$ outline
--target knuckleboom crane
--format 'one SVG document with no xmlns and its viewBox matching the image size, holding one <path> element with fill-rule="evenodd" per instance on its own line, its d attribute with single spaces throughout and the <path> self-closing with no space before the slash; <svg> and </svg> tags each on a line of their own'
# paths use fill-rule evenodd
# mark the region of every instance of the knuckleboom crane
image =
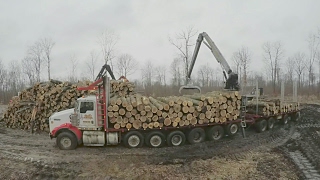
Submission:
<svg viewBox="0 0 320 180">
<path fill-rule="evenodd" d="M 218 48 L 206 32 L 204 32 L 199 34 L 195 47 L 192 58 L 191 62 L 186 78 L 186 85 L 181 87 L 179 91 L 180 92 L 180 94 L 183 89 L 197 89 L 201 91 L 199 87 L 197 86 L 190 85 L 191 74 L 193 70 L 194 65 L 202 42 L 210 49 L 215 58 L 223 68 L 223 72 L 226 82 L 225 89 L 230 90 L 234 90 L 236 91 L 240 89 L 240 87 L 238 83 L 238 75 L 232 71 L 229 65 Z M 228 78 L 227 76 L 228 73 Z"/>
</svg>

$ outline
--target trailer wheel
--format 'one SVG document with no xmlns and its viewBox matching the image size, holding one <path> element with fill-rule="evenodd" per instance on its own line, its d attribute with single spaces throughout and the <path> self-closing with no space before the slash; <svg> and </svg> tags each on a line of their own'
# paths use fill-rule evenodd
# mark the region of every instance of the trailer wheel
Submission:
<svg viewBox="0 0 320 180">
<path fill-rule="evenodd" d="M 288 124 L 288 123 L 290 119 L 290 118 L 286 113 L 286 116 L 285 114 L 281 120 L 281 124 L 284 125 Z"/>
<path fill-rule="evenodd" d="M 221 139 L 224 135 L 224 130 L 222 126 L 217 125 L 212 127 L 211 127 L 207 130 L 206 134 L 209 140 L 213 140 L 215 141 Z"/>
<path fill-rule="evenodd" d="M 190 131 L 187 136 L 187 139 L 190 144 L 194 144 L 203 142 L 205 139 L 205 131 L 201 128 L 195 128 L 191 130 Z"/>
<path fill-rule="evenodd" d="M 167 137 L 167 142 L 168 146 L 179 146 L 184 144 L 186 140 L 185 134 L 183 132 L 179 131 L 172 131 L 172 133 L 171 131 Z"/>
<path fill-rule="evenodd" d="M 264 119 L 261 120 L 256 123 L 256 128 L 257 132 L 262 133 L 260 132 L 264 132 L 267 128 L 268 124 L 266 120 Z"/>
<path fill-rule="evenodd" d="M 78 144 L 77 139 L 73 133 L 69 132 L 63 132 L 61 133 L 57 136 L 56 143 L 58 147 L 62 150 L 72 150 L 76 149 L 76 148 Z"/>
<path fill-rule="evenodd" d="M 136 131 L 132 131 L 128 132 L 128 133 L 124 135 L 123 139 L 124 143 L 125 146 L 129 148 L 137 148 L 142 147 L 144 142 L 144 138 L 142 134 L 140 132 Z"/>
<path fill-rule="evenodd" d="M 275 119 L 272 117 L 270 117 L 267 122 L 268 125 L 267 126 L 269 130 L 272 129 L 273 129 L 275 123 Z"/>
<path fill-rule="evenodd" d="M 159 131 L 153 131 L 149 133 L 148 133 L 146 137 L 146 145 L 150 147 L 157 148 L 163 146 L 165 139 L 165 137 L 163 133 Z"/>
<path fill-rule="evenodd" d="M 234 136 L 236 133 L 237 135 L 237 133 L 239 129 L 239 125 L 235 123 L 231 123 L 226 126 L 225 127 L 225 132 L 226 132 L 228 136 Z"/>
</svg>

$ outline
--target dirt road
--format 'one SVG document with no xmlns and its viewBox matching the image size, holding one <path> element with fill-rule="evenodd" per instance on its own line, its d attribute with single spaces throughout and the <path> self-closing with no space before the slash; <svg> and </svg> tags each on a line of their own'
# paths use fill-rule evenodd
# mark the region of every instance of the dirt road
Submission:
<svg viewBox="0 0 320 180">
<path fill-rule="evenodd" d="M 0 123 L 0 179 L 118 179 L 201 179 L 205 178 L 214 179 L 294 179 L 316 177 L 319 166 L 319 152 L 315 153 L 319 145 L 309 145 L 309 150 L 303 150 L 308 142 L 320 143 L 317 133 L 316 127 L 309 127 L 315 131 L 309 131 L 303 124 L 315 124 L 314 116 L 320 116 L 320 106 L 308 106 L 302 114 L 308 114 L 312 111 L 313 115 L 306 115 L 298 124 L 291 123 L 285 126 L 277 125 L 274 130 L 257 134 L 252 127 L 246 130 L 246 139 L 239 134 L 232 138 L 225 138 L 217 142 L 207 142 L 195 145 L 187 145 L 175 148 L 167 147 L 156 149 L 147 148 L 135 149 L 127 149 L 120 145 L 113 147 L 81 147 L 72 151 L 60 151 L 55 144 L 55 140 L 50 140 L 47 133 L 34 134 L 24 131 L 4 128 Z M 308 160 L 313 168 L 304 172 L 293 157 L 298 157 L 304 162 Z M 298 156 L 297 148 L 305 159 Z M 314 174 L 307 172 L 314 170 Z"/>
</svg>

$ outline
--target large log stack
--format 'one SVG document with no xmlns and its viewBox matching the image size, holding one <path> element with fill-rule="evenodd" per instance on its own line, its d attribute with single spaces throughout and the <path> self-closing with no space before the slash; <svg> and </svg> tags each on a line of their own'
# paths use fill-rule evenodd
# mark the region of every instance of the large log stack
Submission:
<svg viewBox="0 0 320 180">
<path fill-rule="evenodd" d="M 83 85 L 88 84 L 88 82 L 83 82 L 80 84 L 73 84 L 68 82 L 64 82 L 52 80 L 48 82 L 37 83 L 32 87 L 24 90 L 17 96 L 13 97 L 11 101 L 8 106 L 7 110 L 4 114 L 4 120 L 7 127 L 14 128 L 24 129 L 26 130 L 31 128 L 31 124 L 32 115 L 34 116 L 33 119 L 35 120 L 34 125 L 35 130 L 41 130 L 48 131 L 49 126 L 48 119 L 54 112 L 72 108 L 74 103 L 78 97 L 84 95 L 85 91 L 79 91 L 76 89 L 78 85 L 82 86 Z M 35 113 L 33 111 L 37 108 Z"/>
<path fill-rule="evenodd" d="M 68 82 L 64 82 L 53 80 L 46 82 L 36 83 L 34 86 L 29 88 L 22 91 L 19 96 L 14 96 L 8 106 L 7 110 L 4 114 L 3 119 L 7 127 L 13 128 L 17 128 L 27 130 L 31 128 L 33 123 L 34 123 L 34 130 L 40 130 L 49 131 L 49 125 L 48 118 L 55 112 L 61 111 L 63 110 L 72 108 L 76 99 L 86 94 L 94 94 L 98 92 L 94 91 L 78 91 L 76 87 L 81 87 L 86 86 L 91 83 L 88 81 L 79 82 L 75 84 Z M 112 80 L 110 82 L 111 86 L 111 90 L 112 96 L 117 97 L 124 97 L 134 93 L 134 84 L 129 82 L 118 81 Z M 34 119 L 34 122 L 31 121 Z"/>
<path fill-rule="evenodd" d="M 256 114 L 265 116 L 274 115 L 287 112 L 299 110 L 299 103 L 295 102 L 280 102 L 280 99 L 259 99 L 259 100 L 258 104 L 257 103 L 255 98 L 253 100 L 248 102 L 246 108 L 248 113 Z M 259 106 L 257 110 L 257 105 Z"/>
<path fill-rule="evenodd" d="M 231 121 L 235 120 L 239 117 L 240 113 L 241 97 L 237 91 L 221 91 L 217 92 L 211 92 L 204 94 L 199 94 L 179 96 L 161 97 L 156 98 L 144 96 L 140 94 L 129 95 L 126 97 L 115 97 L 111 98 L 108 108 L 109 125 L 116 129 L 123 128 L 132 129 L 130 128 L 139 129 L 151 129 L 165 126 L 168 127 L 180 127 L 189 125 L 204 124 Z"/>
</svg>

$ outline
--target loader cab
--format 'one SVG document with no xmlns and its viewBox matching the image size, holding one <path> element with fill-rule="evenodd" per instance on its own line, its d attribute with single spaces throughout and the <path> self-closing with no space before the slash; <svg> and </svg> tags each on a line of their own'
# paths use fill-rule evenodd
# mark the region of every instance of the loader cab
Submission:
<svg viewBox="0 0 320 180">
<path fill-rule="evenodd" d="M 97 128 L 96 113 L 96 97 L 94 96 L 89 96 L 87 97 L 79 98 L 76 103 L 75 106 L 75 114 L 77 114 L 77 118 L 78 122 L 77 125 L 79 128 L 88 129 L 93 129 Z"/>
</svg>

